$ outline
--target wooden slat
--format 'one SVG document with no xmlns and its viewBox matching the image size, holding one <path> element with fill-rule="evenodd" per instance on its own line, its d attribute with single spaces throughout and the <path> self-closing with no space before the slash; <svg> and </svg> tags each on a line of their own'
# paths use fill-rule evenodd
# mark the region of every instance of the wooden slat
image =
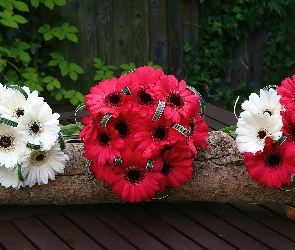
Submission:
<svg viewBox="0 0 295 250">
<path fill-rule="evenodd" d="M 127 249 L 125 250 L 133 249 L 137 249 L 129 243 L 123 238 L 119 234 L 119 233 L 113 230 L 92 215 L 87 211 L 83 209 L 76 208 L 69 211 L 64 214 L 67 218 L 89 236 L 93 240 L 102 247 L 106 249 L 117 249 L 119 245 L 121 249 Z M 123 224 L 121 230 L 122 230 L 124 226 Z"/>
<path fill-rule="evenodd" d="M 236 249 L 227 243 L 218 235 L 212 233 L 197 223 L 191 220 L 187 217 L 166 203 L 161 201 L 156 203 L 156 201 L 148 204 L 144 202 L 143 207 L 156 216 L 160 219 L 164 221 L 172 227 L 203 247 L 207 249 L 215 249 L 217 245 L 221 249 Z"/>
<path fill-rule="evenodd" d="M 98 249 L 96 250 L 103 249 L 99 246 L 80 230 L 73 224 L 63 216 L 59 213 L 56 212 L 54 213 L 39 215 L 38 218 L 44 224 L 48 227 L 57 235 L 65 241 L 71 247 L 75 249 L 94 249 L 92 250 Z"/>
<path fill-rule="evenodd" d="M 56 206 L 52 205 L 44 206 L 35 205 L 25 206 L 17 206 L 9 205 L 7 206 L 1 206 L 0 209 L 0 222 L 3 221 L 10 221 L 18 218 L 22 218 L 50 212 L 57 211 L 61 211 L 67 208 L 66 206 Z"/>
<path fill-rule="evenodd" d="M 147 249 L 158 249 L 156 250 L 164 249 L 168 249 L 164 245 L 141 228 L 136 225 L 116 211 L 107 204 L 98 204 L 100 205 L 87 206 L 87 210 L 96 217 L 115 231 L 120 233 L 123 238 L 127 239 L 135 246 L 142 250 Z M 122 230 L 122 225 L 124 225 L 124 230 Z"/>
<path fill-rule="evenodd" d="M 237 209 L 244 214 L 248 216 L 262 224 L 278 233 L 287 238 L 293 242 L 295 242 L 295 227 L 294 223 L 291 222 L 284 219 L 280 216 L 266 209 L 261 206 L 256 206 L 249 204 L 232 204 L 230 205 Z M 282 205 L 275 204 L 278 206 L 282 207 Z"/>
<path fill-rule="evenodd" d="M 286 238 L 267 227 L 252 219 L 226 204 L 218 203 L 209 203 L 203 202 L 202 206 L 212 213 L 219 216 L 227 222 L 240 230 L 251 237 L 259 241 L 270 249 L 295 249 L 295 243 Z"/>
<path fill-rule="evenodd" d="M 218 235 L 225 241 L 229 244 L 239 249 L 255 249 L 259 250 L 264 249 L 268 249 L 267 247 L 256 241 L 256 240 L 242 232 L 233 226 L 227 223 L 219 217 L 222 215 L 214 215 L 210 213 L 201 207 L 197 205 L 197 203 L 178 202 L 176 203 L 169 203 L 182 213 L 197 223 L 201 225 L 209 231 L 216 235 Z"/>
<path fill-rule="evenodd" d="M 232 126 L 237 124 L 237 119 L 233 113 L 218 107 L 209 103 L 205 103 L 205 117 L 207 116 L 214 120 L 224 124 L 224 125 L 228 126 Z M 210 124 L 209 125 L 210 127 Z"/>
<path fill-rule="evenodd" d="M 28 250 L 32 250 L 36 249 L 28 240 L 28 239 L 23 236 L 11 223 L 7 222 L 2 222 L 1 224 L 0 222 L 0 249 L 13 250 L 24 249 Z M 1 248 L 2 245 L 3 248 Z"/>
<path fill-rule="evenodd" d="M 32 217 L 27 217 L 29 218 L 24 218 L 13 221 L 13 225 L 18 228 L 24 236 L 32 242 L 36 248 L 38 248 L 44 250 L 63 250 L 70 249 L 68 246 L 46 227 L 39 221 L 36 218 Z"/>
<path fill-rule="evenodd" d="M 125 203 L 127 204 L 122 204 L 110 205 L 115 209 L 120 212 L 124 216 L 148 232 L 168 247 L 174 249 L 201 249 L 201 247 L 167 224 L 163 221 L 151 214 L 146 212 L 145 210 L 141 208 L 139 204 L 129 204 Z"/>
</svg>

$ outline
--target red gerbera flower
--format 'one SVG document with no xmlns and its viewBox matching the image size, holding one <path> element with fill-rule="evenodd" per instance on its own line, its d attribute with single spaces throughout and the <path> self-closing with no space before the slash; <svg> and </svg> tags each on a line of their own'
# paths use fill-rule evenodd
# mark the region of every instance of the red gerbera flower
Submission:
<svg viewBox="0 0 295 250">
<path fill-rule="evenodd" d="M 281 86 L 277 87 L 276 89 L 279 95 L 281 95 L 280 102 L 281 104 L 285 106 L 286 109 L 295 109 L 295 75 L 293 75 L 292 78 L 286 78 L 281 82 Z"/>
<path fill-rule="evenodd" d="M 280 188 L 282 185 L 291 183 L 291 173 L 295 173 L 295 156 L 294 158 L 295 146 L 289 140 L 285 140 L 281 145 L 277 146 L 273 145 L 273 141 L 270 137 L 266 137 L 265 142 L 264 151 L 259 151 L 254 154 L 250 152 L 244 152 L 245 162 L 246 167 L 247 165 L 247 171 L 250 175 L 253 180 L 257 180 L 259 184 L 262 184 L 266 186 L 271 187 Z"/>
<path fill-rule="evenodd" d="M 124 141 L 124 143 L 130 147 L 134 147 L 132 146 L 135 142 L 134 141 L 134 134 L 136 133 L 136 129 L 138 125 L 142 121 L 142 117 L 138 114 L 132 111 L 127 112 L 129 113 L 123 114 L 119 114 L 118 118 L 111 117 L 107 123 L 106 127 L 111 127 L 118 131 L 119 135 Z"/>
<path fill-rule="evenodd" d="M 201 148 L 206 149 L 207 147 L 207 141 L 206 141 L 209 136 L 207 123 L 205 123 L 204 118 L 204 116 L 199 116 L 201 117 L 194 117 L 190 119 L 189 125 L 190 129 L 189 144 L 192 151 L 196 153 L 196 149 L 194 148 Z"/>
<path fill-rule="evenodd" d="M 116 170 L 118 167 L 113 164 L 109 164 L 109 163 L 102 165 L 97 164 L 96 162 L 92 161 L 90 165 L 90 172 L 95 175 L 97 179 L 101 180 L 108 184 L 112 184 L 116 182 L 118 179 L 118 175 L 116 174 Z"/>
<path fill-rule="evenodd" d="M 283 124 L 282 131 L 284 135 L 286 135 L 291 142 L 295 143 L 295 117 L 294 112 L 290 111 L 291 110 L 287 110 L 285 111 L 281 111 L 281 113 Z"/>
<path fill-rule="evenodd" d="M 119 137 L 119 132 L 112 128 L 108 129 L 100 126 L 93 126 L 93 131 L 90 137 L 84 140 L 84 146 L 85 152 L 84 154 L 85 158 L 90 159 L 96 163 L 102 165 L 108 163 L 112 164 L 114 157 L 120 157 L 120 152 L 124 145 L 123 139 Z"/>
<path fill-rule="evenodd" d="M 160 187 L 163 192 L 166 187 L 170 186 L 174 188 L 179 188 L 182 184 L 187 182 L 189 179 L 193 177 L 192 172 L 193 172 L 193 168 L 192 167 L 193 161 L 191 157 L 190 151 L 180 151 L 176 148 L 174 147 L 170 149 L 165 151 L 162 158 L 163 159 L 163 163 L 162 168 L 160 172 L 165 176 L 164 186 Z"/>
<path fill-rule="evenodd" d="M 87 99 L 85 103 L 90 116 L 95 117 L 98 113 L 102 113 L 104 115 L 108 113 L 112 114 L 115 117 L 117 117 L 119 113 L 126 113 L 131 108 L 131 104 L 128 100 L 130 95 L 125 95 L 122 90 L 129 85 L 130 81 L 129 77 L 127 75 L 123 75 L 118 78 L 109 79 L 101 82 L 95 86 L 90 89 L 90 94 L 86 95 L 85 99 Z"/>
<path fill-rule="evenodd" d="M 150 201 L 155 195 L 159 190 L 159 182 L 164 178 L 162 173 L 151 171 L 146 171 L 146 167 L 148 159 L 142 156 L 142 152 L 136 148 L 134 151 L 128 150 L 124 150 L 122 153 L 122 165 L 118 169 L 119 173 L 118 174 L 120 178 L 118 178 L 116 183 L 112 186 L 111 190 L 115 193 L 122 197 L 123 200 L 134 203 L 135 202 L 139 202 L 143 200 Z"/>
<path fill-rule="evenodd" d="M 186 82 L 183 80 L 179 82 L 173 75 L 164 76 L 155 84 L 149 84 L 150 89 L 145 90 L 153 96 L 151 97 L 156 98 L 166 103 L 165 109 L 164 110 L 164 114 L 165 118 L 170 120 L 175 123 L 179 123 L 179 122 L 182 117 L 186 117 L 190 114 L 190 110 L 195 106 L 199 106 L 199 96 L 194 94 L 193 92 L 186 88 Z"/>
<path fill-rule="evenodd" d="M 165 146 L 174 144 L 178 140 L 184 136 L 171 127 L 171 121 L 167 120 L 162 116 L 159 120 L 154 121 L 150 120 L 145 120 L 138 124 L 137 130 L 134 138 L 137 144 L 139 149 L 143 150 L 143 156 L 147 158 L 152 158 L 159 155 L 159 153 L 163 150 Z"/>
<path fill-rule="evenodd" d="M 147 91 L 150 84 L 156 84 L 159 80 L 164 74 L 162 70 L 157 69 L 147 66 L 137 68 L 134 72 L 128 73 L 130 77 L 130 81 L 131 83 L 129 88 L 132 94 L 132 100 L 134 104 L 133 110 L 145 117 L 151 117 L 155 111 L 158 100 L 153 98 Z"/>
</svg>

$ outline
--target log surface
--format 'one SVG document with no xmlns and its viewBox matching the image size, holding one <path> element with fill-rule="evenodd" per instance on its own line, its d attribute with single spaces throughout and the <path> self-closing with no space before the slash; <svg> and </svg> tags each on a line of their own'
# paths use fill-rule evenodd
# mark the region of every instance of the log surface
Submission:
<svg viewBox="0 0 295 250">
<path fill-rule="evenodd" d="M 252 180 L 246 171 L 246 167 L 243 162 L 243 156 L 238 150 L 233 138 L 223 132 L 217 131 L 211 131 L 208 140 L 208 149 L 204 150 L 199 150 L 194 163 L 194 177 L 179 189 L 169 190 L 166 192 L 170 195 L 164 199 L 174 201 L 179 200 L 202 201 L 225 202 L 254 203 L 294 203 L 295 197 L 295 191 L 285 192 L 277 189 L 265 187 L 257 184 L 257 182 Z M 83 157 L 83 143 L 68 143 L 65 152 L 69 155 L 70 159 L 66 166 L 64 174 L 56 176 L 56 180 L 50 182 L 46 185 L 38 185 L 31 187 L 25 187 L 18 190 L 11 188 L 0 187 L 0 204 L 13 205 L 37 205 L 55 204 L 59 205 L 74 204 L 113 203 L 118 203 L 122 202 L 121 198 L 107 190 L 107 186 L 102 182 L 98 180 L 91 181 L 85 174 L 85 165 L 86 161 Z M 162 198 L 164 194 L 155 197 L 158 199 Z"/>
</svg>

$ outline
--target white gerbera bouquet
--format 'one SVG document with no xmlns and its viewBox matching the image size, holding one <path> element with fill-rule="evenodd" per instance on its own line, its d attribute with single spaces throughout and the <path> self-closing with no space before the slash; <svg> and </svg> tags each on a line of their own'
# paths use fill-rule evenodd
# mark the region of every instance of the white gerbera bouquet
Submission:
<svg viewBox="0 0 295 250">
<path fill-rule="evenodd" d="M 0 84 L 0 179 L 0 185 L 7 187 L 19 188 L 27 185 L 32 186 L 36 184 L 47 184 L 49 179 L 54 181 L 56 173 L 63 173 L 65 165 L 69 158 L 63 151 L 64 145 L 63 137 L 60 131 L 59 122 L 59 114 L 53 113 L 49 105 L 44 101 L 42 97 L 38 97 L 38 91 L 30 92 L 29 87 L 11 86 L 6 87 Z"/>
</svg>

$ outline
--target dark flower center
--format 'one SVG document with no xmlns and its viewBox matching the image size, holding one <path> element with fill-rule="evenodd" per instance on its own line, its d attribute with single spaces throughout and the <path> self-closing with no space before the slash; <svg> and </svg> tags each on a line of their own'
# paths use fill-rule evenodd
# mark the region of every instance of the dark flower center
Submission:
<svg viewBox="0 0 295 250">
<path fill-rule="evenodd" d="M 120 136 L 122 137 L 126 137 L 130 134 L 130 130 L 129 125 L 125 120 L 120 120 L 115 123 L 114 128 L 118 131 Z"/>
<path fill-rule="evenodd" d="M 144 173 L 142 169 L 134 166 L 132 167 L 130 167 L 125 170 L 124 177 L 128 182 L 132 184 L 141 182 L 144 178 Z"/>
<path fill-rule="evenodd" d="M 47 157 L 47 153 L 43 151 L 36 151 L 32 152 L 30 157 L 32 162 L 37 165 L 42 165 L 45 161 Z"/>
<path fill-rule="evenodd" d="M 108 94 L 105 99 L 106 104 L 112 107 L 120 107 L 120 106 L 122 103 L 122 94 L 119 92 L 113 92 L 109 94 Z"/>
<path fill-rule="evenodd" d="M 171 163 L 167 162 L 164 162 L 161 172 L 162 174 L 166 175 L 170 174 L 169 173 L 172 169 L 173 168 Z"/>
<path fill-rule="evenodd" d="M 279 168 L 283 161 L 282 162 L 282 158 L 281 154 L 277 151 L 273 151 L 266 155 L 265 159 L 265 163 L 268 167 L 273 168 Z"/>
<path fill-rule="evenodd" d="M 111 142 L 111 138 L 104 132 L 100 132 L 97 137 L 98 140 L 101 146 L 102 145 L 104 147 L 108 146 Z"/>
<path fill-rule="evenodd" d="M 156 141 L 161 141 L 167 139 L 167 138 L 169 134 L 168 129 L 166 127 L 162 126 L 159 126 L 153 129 L 155 130 L 152 131 L 152 135 L 153 139 L 158 140 Z"/>
<path fill-rule="evenodd" d="M 18 108 L 15 112 L 16 117 L 19 118 L 19 117 L 24 115 L 24 110 L 20 108 Z"/>
<path fill-rule="evenodd" d="M 268 110 L 266 110 L 262 113 L 269 113 L 267 114 L 272 115 L 272 112 Z"/>
<path fill-rule="evenodd" d="M 37 133 L 41 132 L 41 125 L 39 121 L 34 121 L 32 122 L 31 122 L 29 126 L 29 131 L 30 129 L 31 134 L 39 134 Z"/>
<path fill-rule="evenodd" d="M 290 123 L 288 128 L 289 136 L 290 140 L 294 142 L 295 138 L 295 128 L 294 124 Z"/>
<path fill-rule="evenodd" d="M 175 109 L 179 109 L 183 107 L 184 106 L 184 102 L 183 99 L 179 93 L 175 92 L 171 92 L 168 96 L 167 100 L 169 105 L 174 107 Z"/>
<path fill-rule="evenodd" d="M 266 138 L 264 137 L 267 135 L 265 131 L 264 130 L 259 130 L 261 131 L 258 131 L 257 137 L 260 139 Z"/>
<path fill-rule="evenodd" d="M 36 156 L 36 161 L 43 161 L 45 159 L 45 155 L 42 153 L 40 153 L 40 154 Z"/>
<path fill-rule="evenodd" d="M 144 91 L 144 89 L 142 89 L 138 91 L 137 96 L 137 100 L 140 105 L 145 106 L 151 106 L 154 102 L 154 101 L 150 94 L 149 94 Z"/>
<path fill-rule="evenodd" d="M 9 136 L 1 136 L 0 139 L 0 147 L 4 148 L 5 149 L 9 148 L 12 144 L 13 139 Z"/>
</svg>

